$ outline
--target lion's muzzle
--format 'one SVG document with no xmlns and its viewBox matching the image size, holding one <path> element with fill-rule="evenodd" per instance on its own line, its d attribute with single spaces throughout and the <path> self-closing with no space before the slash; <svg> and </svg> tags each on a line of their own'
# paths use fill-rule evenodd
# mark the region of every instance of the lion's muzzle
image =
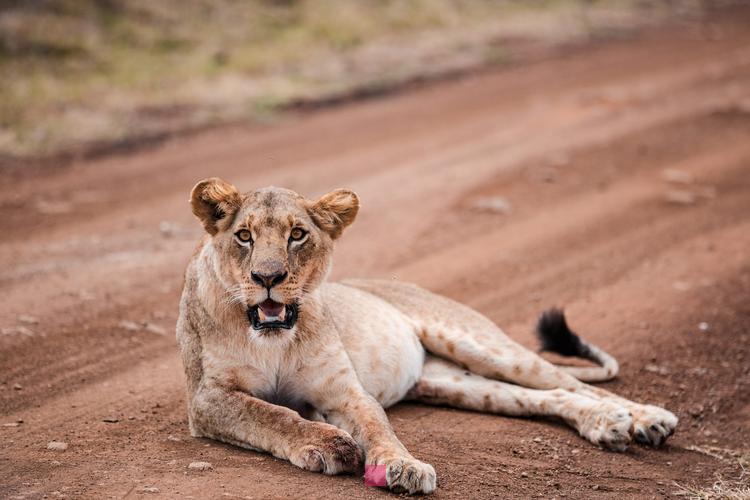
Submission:
<svg viewBox="0 0 750 500">
<path fill-rule="evenodd" d="M 280 303 L 275 301 L 268 297 L 266 300 L 248 309 L 247 314 L 252 326 L 256 330 L 285 329 L 290 329 L 295 325 L 298 315 L 298 307 L 296 303 L 286 304 Z"/>
</svg>

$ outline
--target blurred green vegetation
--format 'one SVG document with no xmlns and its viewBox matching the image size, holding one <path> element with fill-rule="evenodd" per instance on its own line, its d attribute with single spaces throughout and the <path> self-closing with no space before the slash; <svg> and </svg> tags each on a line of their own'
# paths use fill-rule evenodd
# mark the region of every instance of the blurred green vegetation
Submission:
<svg viewBox="0 0 750 500">
<path fill-rule="evenodd" d="M 330 88 L 346 88 L 346 72 L 317 74 L 299 68 L 330 55 L 347 53 L 384 37 L 429 31 L 468 29 L 521 11 L 586 8 L 594 2 L 580 0 L 161 0 L 0 0 L 0 153 L 13 156 L 48 154 L 72 144 L 123 139 L 154 127 L 174 127 L 180 119 L 194 125 L 259 114 L 263 117 L 317 80 L 327 80 Z M 216 103 L 239 88 L 233 113 L 224 113 Z M 247 82 L 273 80 L 280 90 L 247 90 Z M 502 46 L 485 49 L 489 64 L 505 60 Z M 234 87 L 226 82 L 212 94 L 211 85 L 229 74 L 237 80 Z M 608 4 L 637 4 L 636 0 L 608 0 Z M 388 80 L 388 75 L 379 75 L 376 82 Z M 151 125 L 140 117 L 151 117 Z"/>
</svg>

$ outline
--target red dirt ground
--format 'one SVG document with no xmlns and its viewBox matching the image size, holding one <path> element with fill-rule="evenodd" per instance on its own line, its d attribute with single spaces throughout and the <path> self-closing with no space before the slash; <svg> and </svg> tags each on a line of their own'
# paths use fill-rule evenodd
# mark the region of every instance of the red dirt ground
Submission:
<svg viewBox="0 0 750 500">
<path fill-rule="evenodd" d="M 606 387 L 635 399 L 666 406 L 682 419 L 669 445 L 657 451 L 634 446 L 625 454 L 608 453 L 586 443 L 564 425 L 409 404 L 388 410 L 396 431 L 415 456 L 434 465 L 440 478 L 436 498 L 545 497 L 660 497 L 673 495 L 678 483 L 709 487 L 718 475 L 737 477 L 736 465 L 690 449 L 696 445 L 746 450 L 750 441 L 750 31 L 750 10 L 739 10 L 702 24 L 675 24 L 628 39 L 569 49 L 549 58 L 413 89 L 395 96 L 286 117 L 268 128 L 228 128 L 170 142 L 153 150 L 54 168 L 6 170 L 0 192 L 0 328 L 0 498 L 238 497 L 385 498 L 391 494 L 364 486 L 360 476 L 327 477 L 305 472 L 272 457 L 188 436 L 183 379 L 173 333 L 183 270 L 200 231 L 187 206 L 188 191 L 200 178 L 219 175 L 246 189 L 274 183 L 314 196 L 341 185 L 357 190 L 364 204 L 359 219 L 338 244 L 334 278 L 369 276 L 413 281 L 478 308 L 527 345 L 533 346 L 532 326 L 537 313 L 551 305 L 564 305 L 574 328 L 621 360 L 621 375 Z M 501 197 L 511 206 L 510 212 L 476 209 L 476 204 Z M 191 461 L 212 462 L 212 471 L 188 471 Z M 48 441 L 67 441 L 67 451 L 46 450 Z M 122 322 L 149 323 L 146 329 Z"/>
</svg>

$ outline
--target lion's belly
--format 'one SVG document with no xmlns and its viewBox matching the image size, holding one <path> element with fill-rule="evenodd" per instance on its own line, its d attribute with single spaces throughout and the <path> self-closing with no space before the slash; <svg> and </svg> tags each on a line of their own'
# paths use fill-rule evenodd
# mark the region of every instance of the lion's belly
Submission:
<svg viewBox="0 0 750 500">
<path fill-rule="evenodd" d="M 425 352 L 417 336 L 415 327 L 405 315 L 386 302 L 370 294 L 348 286 L 336 284 L 326 284 L 324 291 L 342 341 L 354 366 L 361 383 L 367 392 L 372 395 L 385 407 L 392 405 L 401 400 L 421 376 L 424 362 Z"/>
</svg>

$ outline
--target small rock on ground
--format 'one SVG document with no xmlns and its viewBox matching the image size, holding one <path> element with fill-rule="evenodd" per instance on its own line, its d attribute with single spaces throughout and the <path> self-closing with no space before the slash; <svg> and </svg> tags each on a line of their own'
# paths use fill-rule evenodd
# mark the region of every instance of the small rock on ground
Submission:
<svg viewBox="0 0 750 500">
<path fill-rule="evenodd" d="M 141 330 L 141 326 L 136 323 L 132 321 L 127 320 L 123 320 L 118 323 L 119 327 L 129 331 L 137 331 Z"/>
<path fill-rule="evenodd" d="M 67 450 L 68 446 L 68 444 L 64 442 L 52 441 L 47 444 L 47 449 L 49 450 L 62 451 Z"/>
<path fill-rule="evenodd" d="M 696 202 L 697 196 L 693 192 L 684 190 L 670 190 L 665 193 L 665 200 L 669 203 L 681 205 L 691 205 Z"/>
<path fill-rule="evenodd" d="M 663 366 L 661 366 L 654 364 L 648 364 L 644 366 L 645 370 L 651 373 L 655 373 L 661 375 L 665 375 L 669 374 L 669 369 Z"/>
<path fill-rule="evenodd" d="M 674 169 L 662 169 L 661 175 L 664 180 L 671 183 L 676 184 L 692 184 L 694 181 L 693 176 L 688 172 L 682 170 Z"/>
<path fill-rule="evenodd" d="M 27 315 L 19 315 L 17 319 L 21 322 L 23 323 L 32 324 L 37 324 L 39 323 L 39 319 L 33 316 Z"/>
<path fill-rule="evenodd" d="M 214 469 L 213 468 L 212 464 L 205 462 L 195 461 L 197 462 L 191 462 L 188 466 L 189 469 L 196 470 L 200 470 L 202 471 Z"/>
<path fill-rule="evenodd" d="M 157 334 L 158 335 L 166 335 L 167 332 L 166 329 L 158 325 L 153 323 L 147 322 L 144 327 L 146 331 Z"/>
<path fill-rule="evenodd" d="M 485 197 L 476 199 L 472 205 L 474 210 L 505 215 L 512 213 L 512 207 L 510 203 L 506 198 L 499 196 L 495 196 L 491 197 Z"/>
<path fill-rule="evenodd" d="M 0 334 L 9 336 L 14 335 L 23 335 L 29 337 L 34 336 L 34 332 L 28 328 L 19 324 L 18 326 L 4 328 L 0 329 Z"/>
</svg>

